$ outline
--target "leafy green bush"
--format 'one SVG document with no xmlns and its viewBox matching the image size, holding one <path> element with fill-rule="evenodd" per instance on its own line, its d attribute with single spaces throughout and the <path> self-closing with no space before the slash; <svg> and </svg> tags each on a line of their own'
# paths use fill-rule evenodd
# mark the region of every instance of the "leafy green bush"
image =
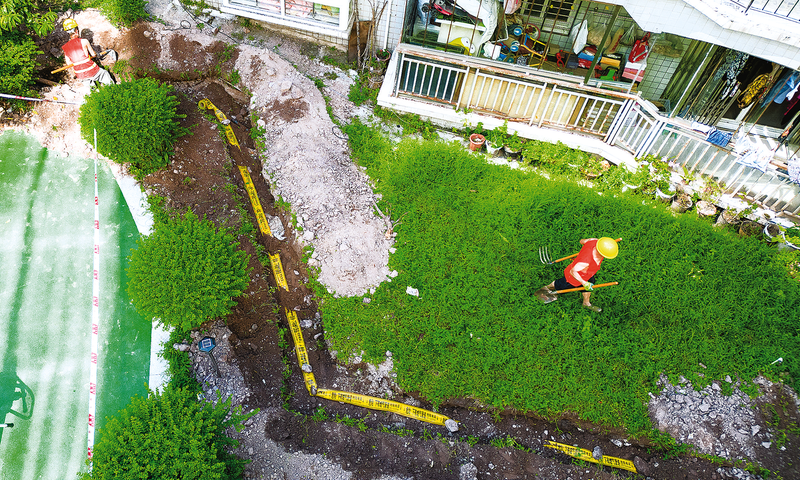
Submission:
<svg viewBox="0 0 800 480">
<path fill-rule="evenodd" d="M 35 93 L 31 87 L 33 83 L 33 78 L 36 72 L 36 56 L 42 52 L 28 36 L 13 32 L 0 34 L 0 91 L 9 94 L 23 96 L 31 96 Z"/>
<path fill-rule="evenodd" d="M 164 223 L 156 224 L 152 235 L 139 239 L 137 249 L 131 251 L 128 273 L 129 279 L 128 291 L 135 307 L 145 318 L 155 318 L 164 325 L 189 330 L 210 319 L 227 315 L 235 303 L 234 298 L 240 296 L 249 283 L 247 253 L 237 249 L 233 236 L 223 230 L 218 231 L 210 220 L 199 219 L 191 210 L 182 217 L 170 218 Z"/>
<path fill-rule="evenodd" d="M 145 9 L 148 0 L 90 0 L 87 5 L 100 9 L 109 19 L 113 23 L 117 26 L 131 27 L 136 21 L 143 18 L 147 19 L 149 16 Z"/>
<path fill-rule="evenodd" d="M 54 2 L 45 2 L 37 0 L 0 0 L 0 35 L 15 30 L 25 34 L 29 29 L 41 37 L 45 36 L 54 29 L 57 17 L 56 13 L 49 10 L 49 6 Z"/>
<path fill-rule="evenodd" d="M 145 176 L 167 166 L 176 139 L 190 132 L 179 125 L 178 119 L 186 117 L 175 112 L 179 102 L 173 94 L 173 87 L 148 78 L 105 86 L 92 92 L 80 109 L 80 123 L 82 137 L 89 143 L 93 143 L 93 127 L 97 130 L 98 152 L 118 163 L 128 163 L 133 174 L 140 179 Z"/>
<path fill-rule="evenodd" d="M 84 480 L 136 480 L 145 478 L 229 480 L 240 479 L 246 462 L 225 451 L 228 446 L 238 446 L 238 442 L 225 436 L 224 430 L 230 426 L 238 426 L 256 412 L 242 415 L 240 407 L 231 412 L 231 401 L 220 402 L 216 405 L 198 402 L 194 391 L 169 386 L 163 393 L 151 392 L 148 398 L 135 397 L 130 405 L 108 420 L 106 424 L 98 433 L 99 440 L 94 447 L 91 472 L 78 475 Z"/>
<path fill-rule="evenodd" d="M 763 243 L 718 229 L 693 215 L 674 217 L 661 203 L 641 196 L 598 195 L 598 190 L 490 164 L 459 145 L 405 140 L 394 150 L 371 129 L 354 124 L 347 129 L 357 161 L 366 167 L 382 197 L 382 210 L 406 214 L 397 229 L 397 251 L 390 258 L 390 268 L 400 273 L 391 283 L 382 283 L 366 305 L 361 299 L 326 296 L 321 303 L 326 322 L 326 337 L 341 355 L 363 350 L 370 361 L 382 361 L 387 350 L 392 352 L 401 387 L 417 391 L 437 403 L 453 397 L 472 397 L 498 408 L 510 406 L 546 417 L 573 413 L 586 420 L 643 434 L 652 428 L 647 411 L 648 392 L 657 392 L 659 374 L 682 375 L 700 387 L 728 375 L 746 382 L 761 373 L 798 387 L 800 363 L 770 364 L 777 358 L 800 354 L 800 326 L 795 318 L 800 305 L 800 284 L 786 273 L 791 259 Z M 605 309 L 600 315 L 583 310 L 578 293 L 563 294 L 556 303 L 542 305 L 531 294 L 562 275 L 565 264 L 542 265 L 537 249 L 547 245 L 555 259 L 578 251 L 580 238 L 603 236 L 623 237 L 618 258 L 604 262 L 597 282 L 619 281 L 620 285 L 596 290 L 592 300 Z M 407 285 L 419 289 L 420 297 L 406 295 Z"/>
</svg>

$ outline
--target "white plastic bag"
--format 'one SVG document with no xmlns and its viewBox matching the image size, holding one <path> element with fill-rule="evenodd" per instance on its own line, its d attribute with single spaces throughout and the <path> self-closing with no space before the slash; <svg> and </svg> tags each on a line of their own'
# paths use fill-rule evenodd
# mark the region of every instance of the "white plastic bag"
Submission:
<svg viewBox="0 0 800 480">
<path fill-rule="evenodd" d="M 580 53 L 586 45 L 588 34 L 588 25 L 586 20 L 584 19 L 580 25 L 575 25 L 570 33 L 569 37 L 570 43 L 572 46 L 573 53 L 576 54 Z"/>
</svg>

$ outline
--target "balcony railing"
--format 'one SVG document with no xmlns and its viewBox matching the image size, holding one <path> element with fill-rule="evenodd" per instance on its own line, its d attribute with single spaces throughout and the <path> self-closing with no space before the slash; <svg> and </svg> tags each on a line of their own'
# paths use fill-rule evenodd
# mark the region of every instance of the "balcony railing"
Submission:
<svg viewBox="0 0 800 480">
<path fill-rule="evenodd" d="M 725 186 L 727 194 L 741 196 L 775 212 L 783 212 L 796 216 L 800 211 L 800 185 L 792 182 L 783 168 L 770 163 L 763 171 L 739 163 L 740 156 L 729 148 L 723 148 L 706 141 L 706 137 L 688 127 L 683 120 L 665 117 L 650 103 L 636 96 L 599 89 L 514 67 L 506 68 L 474 58 L 443 53 L 400 44 L 392 61 L 396 68 L 390 68 L 385 83 L 389 83 L 392 97 L 425 102 L 427 117 L 440 104 L 443 119 L 455 109 L 463 109 L 508 120 L 509 126 L 546 127 L 575 131 L 600 139 L 607 144 L 625 150 L 637 158 L 652 154 L 684 167 L 696 175 L 705 175 Z"/>
<path fill-rule="evenodd" d="M 731 0 L 736 4 L 744 8 L 744 14 L 752 10 L 763 12 L 772 15 L 800 22 L 800 7 L 798 7 L 800 0 Z"/>
</svg>

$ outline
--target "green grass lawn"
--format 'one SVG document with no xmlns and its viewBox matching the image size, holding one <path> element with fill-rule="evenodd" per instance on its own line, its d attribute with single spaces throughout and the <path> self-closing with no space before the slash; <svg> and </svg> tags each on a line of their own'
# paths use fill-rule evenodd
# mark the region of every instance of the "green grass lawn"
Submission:
<svg viewBox="0 0 800 480">
<path fill-rule="evenodd" d="M 94 186 L 92 160 L 50 154 L 33 139 L 17 133 L 7 132 L 0 134 L 0 259 L 0 346 L 0 421 L 14 422 L 15 428 L 0 430 L 0 478 L 64 480 L 75 476 L 84 466 L 86 456 L 93 254 Z M 114 178 L 101 161 L 99 169 L 101 244 L 101 279 L 97 424 L 96 441 L 101 437 L 104 420 L 128 404 L 133 394 L 146 395 L 145 383 L 149 374 L 150 324 L 135 313 L 124 290 L 126 257 L 139 234 Z"/>
<path fill-rule="evenodd" d="M 328 338 L 340 356 L 364 349 L 368 359 L 377 360 L 391 350 L 402 388 L 420 392 L 435 403 L 451 397 L 473 397 L 495 407 L 513 407 L 549 417 L 572 411 L 584 419 L 639 434 L 652 429 L 645 405 L 659 375 L 683 375 L 699 386 L 728 375 L 748 381 L 761 372 L 794 385 L 800 372 L 800 321 L 800 283 L 788 277 L 786 264 L 798 258 L 750 238 L 741 238 L 691 214 L 675 216 L 645 196 L 591 189 L 559 176 L 548 180 L 539 175 L 493 165 L 459 145 L 405 139 L 395 150 L 371 129 L 356 125 L 347 128 L 358 163 L 366 167 L 382 197 L 381 209 L 396 218 L 404 213 L 389 266 L 400 274 L 379 287 L 367 305 L 359 298 L 325 297 L 322 304 Z M 619 281 L 620 285 L 596 290 L 592 301 L 605 309 L 599 315 L 581 309 L 579 293 L 565 294 L 555 303 L 543 305 L 532 296 L 534 291 L 562 275 L 565 264 L 542 265 L 537 249 L 547 245 L 555 258 L 577 252 L 581 237 L 623 237 L 618 258 L 604 262 L 597 282 Z M 419 298 L 406 294 L 407 285 L 419 289 Z M 780 356 L 786 360 L 783 364 L 769 365 Z"/>
</svg>

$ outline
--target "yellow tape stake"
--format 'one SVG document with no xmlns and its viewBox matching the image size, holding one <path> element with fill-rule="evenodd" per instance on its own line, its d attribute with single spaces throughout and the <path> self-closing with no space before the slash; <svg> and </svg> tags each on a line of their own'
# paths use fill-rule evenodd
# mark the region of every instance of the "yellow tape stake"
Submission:
<svg viewBox="0 0 800 480">
<path fill-rule="evenodd" d="M 548 444 L 543 445 L 546 447 L 555 449 L 575 458 L 586 461 L 622 469 L 637 473 L 636 469 L 633 462 L 615 457 L 612 457 L 603 455 L 600 460 L 594 458 L 591 451 L 577 447 L 562 444 L 548 440 Z"/>
<path fill-rule="evenodd" d="M 283 270 L 282 265 L 279 254 L 269 254 L 271 268 L 275 277 L 276 283 L 278 286 L 288 291 L 288 284 L 285 277 Z"/>
<path fill-rule="evenodd" d="M 225 128 L 226 136 L 230 144 L 236 146 L 241 150 L 241 148 L 238 142 L 232 129 L 229 124 L 229 121 L 223 112 L 216 107 L 209 99 L 203 99 L 198 102 L 199 109 L 209 109 L 213 110 L 216 117 L 220 122 L 222 122 Z"/>
<path fill-rule="evenodd" d="M 254 185 L 248 171 L 247 167 L 240 166 L 238 167 L 243 180 L 244 184 L 252 205 L 260 229 L 263 234 L 272 236 L 270 229 Z"/>
</svg>

